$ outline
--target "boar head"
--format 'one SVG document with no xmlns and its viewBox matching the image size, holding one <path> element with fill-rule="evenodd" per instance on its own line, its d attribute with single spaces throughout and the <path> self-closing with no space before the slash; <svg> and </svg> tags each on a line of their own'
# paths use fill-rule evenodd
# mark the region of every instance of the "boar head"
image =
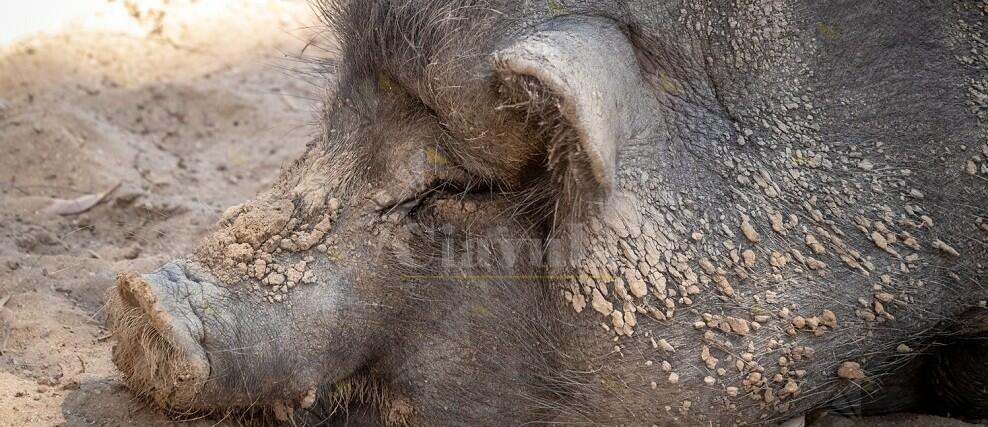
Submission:
<svg viewBox="0 0 988 427">
<path fill-rule="evenodd" d="M 561 295 L 575 282 L 570 269 L 584 253 L 581 224 L 608 210 L 621 148 L 656 132 L 654 96 L 642 78 L 633 47 L 617 24 L 605 18 L 561 17 L 515 30 L 499 30 L 499 13 L 451 4 L 424 12 L 376 2 L 358 2 L 325 14 L 340 36 L 341 53 L 335 91 L 325 103 L 322 132 L 268 192 L 225 213 L 219 227 L 188 259 L 173 262 L 148 275 L 122 274 L 109 293 L 109 318 L 116 342 L 112 358 L 133 390 L 177 411 L 266 408 L 282 419 L 301 409 L 332 412 L 355 402 L 373 407 L 382 422 L 438 424 L 536 419 L 564 395 L 568 382 L 558 368 L 570 311 Z"/>
</svg>

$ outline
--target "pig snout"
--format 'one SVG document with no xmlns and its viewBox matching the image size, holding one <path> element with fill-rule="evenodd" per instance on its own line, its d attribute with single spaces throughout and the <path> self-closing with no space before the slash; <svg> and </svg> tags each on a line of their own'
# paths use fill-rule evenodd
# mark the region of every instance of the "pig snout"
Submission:
<svg viewBox="0 0 988 427">
<path fill-rule="evenodd" d="M 117 278 L 116 285 L 108 290 L 108 325 L 115 341 L 111 358 L 130 387 L 165 407 L 184 408 L 195 406 L 195 402 L 210 373 L 210 367 L 202 342 L 204 335 L 203 323 L 193 308 L 193 299 L 202 293 L 203 284 L 191 280 L 182 266 L 170 262 L 151 274 L 122 273 Z"/>
</svg>

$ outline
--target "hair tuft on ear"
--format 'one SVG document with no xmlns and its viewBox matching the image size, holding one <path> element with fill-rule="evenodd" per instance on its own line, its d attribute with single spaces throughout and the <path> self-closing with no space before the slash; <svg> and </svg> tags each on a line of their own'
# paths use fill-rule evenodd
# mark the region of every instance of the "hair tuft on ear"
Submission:
<svg viewBox="0 0 988 427">
<path fill-rule="evenodd" d="M 524 108 L 529 122 L 536 121 L 539 134 L 549 142 L 547 149 L 547 166 L 557 180 L 562 180 L 585 191 L 610 193 L 615 185 L 617 164 L 620 150 L 629 140 L 638 138 L 657 127 L 657 101 L 642 77 L 633 46 L 614 21 L 599 17 L 566 16 L 554 19 L 514 39 L 494 54 L 495 68 L 503 84 L 502 93 L 507 104 Z"/>
</svg>

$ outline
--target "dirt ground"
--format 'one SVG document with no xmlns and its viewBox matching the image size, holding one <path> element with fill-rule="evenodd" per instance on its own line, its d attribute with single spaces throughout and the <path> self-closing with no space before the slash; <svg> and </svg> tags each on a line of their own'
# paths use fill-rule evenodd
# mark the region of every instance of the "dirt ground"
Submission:
<svg viewBox="0 0 988 427">
<path fill-rule="evenodd" d="M 312 133 L 317 99 L 325 93 L 325 83 L 310 75 L 311 65 L 296 59 L 313 36 L 327 44 L 329 37 L 315 30 L 312 10 L 301 0 L 51 0 L 35 11 L 29 6 L 0 5 L 0 426 L 100 425 L 218 425 L 217 419 L 178 424 L 128 393 L 109 360 L 111 341 L 103 327 L 102 296 L 118 271 L 150 271 L 167 260 L 185 254 L 216 222 L 224 208 L 252 197 L 271 182 L 281 166 L 298 156 Z M 962 425 L 951 420 L 902 417 L 875 421 L 873 425 Z M 830 417 L 823 424 L 838 426 L 863 424 Z M 318 47 L 306 49 L 306 55 L 323 53 Z"/>
<path fill-rule="evenodd" d="M 3 31 L 12 14 L 0 9 L 0 14 L 0 72 L 0 425 L 131 425 L 168 424 L 168 420 L 127 393 L 108 359 L 111 343 L 103 326 L 102 299 L 115 274 L 123 270 L 150 271 L 166 260 L 184 254 L 214 225 L 224 207 L 247 200 L 271 182 L 281 166 L 298 156 L 311 135 L 317 99 L 324 90 L 304 73 L 311 67 L 294 59 L 314 34 L 312 12 L 303 1 L 254 0 L 142 1 L 66 0 L 67 16 L 14 39 Z M 60 215 L 81 207 L 60 202 L 112 190 L 99 204 L 82 214 Z M 59 14 L 58 5 L 45 12 Z"/>
</svg>

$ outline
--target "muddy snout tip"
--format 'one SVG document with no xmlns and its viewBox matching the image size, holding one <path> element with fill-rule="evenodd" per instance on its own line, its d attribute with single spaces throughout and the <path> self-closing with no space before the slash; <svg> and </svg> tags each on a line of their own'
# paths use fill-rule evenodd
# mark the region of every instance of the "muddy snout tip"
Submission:
<svg viewBox="0 0 988 427">
<path fill-rule="evenodd" d="M 123 374 L 128 385 L 137 393 L 150 396 L 160 405 L 173 408 L 185 408 L 193 406 L 209 374 L 209 365 L 200 341 L 202 336 L 202 324 L 195 316 L 189 301 L 180 297 L 189 293 L 176 288 L 190 284 L 169 280 L 166 275 L 158 274 L 143 275 L 133 272 L 124 272 L 117 276 L 115 284 L 108 292 L 108 325 L 115 341 L 112 354 L 113 362 Z"/>
</svg>

